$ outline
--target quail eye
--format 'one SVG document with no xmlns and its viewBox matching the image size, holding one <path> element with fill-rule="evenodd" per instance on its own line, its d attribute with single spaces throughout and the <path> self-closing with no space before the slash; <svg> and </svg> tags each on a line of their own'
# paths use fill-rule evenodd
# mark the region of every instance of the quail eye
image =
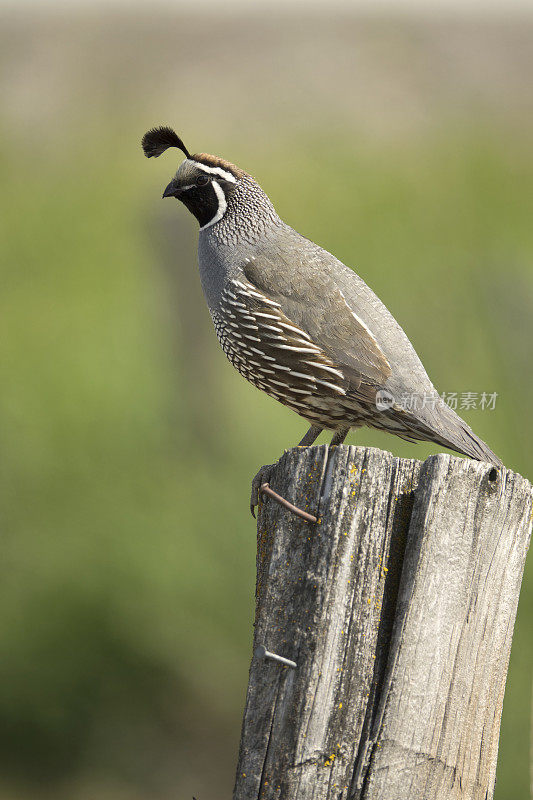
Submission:
<svg viewBox="0 0 533 800">
<path fill-rule="evenodd" d="M 205 175 L 199 175 L 196 179 L 196 185 L 199 186 L 204 186 L 210 181 L 209 176 Z"/>
</svg>

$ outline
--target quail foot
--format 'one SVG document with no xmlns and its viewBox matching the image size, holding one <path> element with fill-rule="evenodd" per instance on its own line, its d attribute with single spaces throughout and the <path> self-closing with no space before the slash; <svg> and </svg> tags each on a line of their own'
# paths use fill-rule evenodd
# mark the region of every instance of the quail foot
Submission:
<svg viewBox="0 0 533 800">
<path fill-rule="evenodd" d="M 502 465 L 497 456 L 438 395 L 407 336 L 385 306 L 357 274 L 324 249 L 296 232 L 279 217 L 266 194 L 252 176 L 224 159 L 203 153 L 191 155 L 172 128 L 160 127 L 148 131 L 141 142 L 146 157 L 157 157 L 172 146 L 186 155 L 162 196 L 178 198 L 196 218 L 200 225 L 198 255 L 201 282 L 219 342 L 230 362 L 248 381 L 303 417 L 311 426 L 299 445 L 311 445 L 323 429 L 334 430 L 332 444 L 341 444 L 350 429 L 368 425 L 411 441 L 429 441 L 480 461 Z M 252 483 L 252 512 L 262 483 L 267 482 L 272 464 L 260 469 Z"/>
</svg>

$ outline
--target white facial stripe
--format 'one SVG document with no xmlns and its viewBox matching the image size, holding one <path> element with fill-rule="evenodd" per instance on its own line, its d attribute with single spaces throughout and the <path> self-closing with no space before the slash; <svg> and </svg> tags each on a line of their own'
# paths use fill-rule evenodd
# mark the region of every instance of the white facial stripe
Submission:
<svg viewBox="0 0 533 800">
<path fill-rule="evenodd" d="M 201 231 L 213 225 L 221 219 L 226 211 L 227 207 L 227 203 L 224 192 L 220 185 L 214 179 L 211 184 L 217 196 L 218 202 L 219 203 L 217 212 L 213 218 L 207 223 L 204 226 L 200 227 L 200 232 Z"/>
<path fill-rule="evenodd" d="M 218 167 L 210 167 L 200 162 L 194 162 L 194 164 L 203 171 L 209 174 L 217 175 L 221 177 L 225 180 L 232 183 L 236 183 L 237 179 L 229 172 Z"/>
</svg>

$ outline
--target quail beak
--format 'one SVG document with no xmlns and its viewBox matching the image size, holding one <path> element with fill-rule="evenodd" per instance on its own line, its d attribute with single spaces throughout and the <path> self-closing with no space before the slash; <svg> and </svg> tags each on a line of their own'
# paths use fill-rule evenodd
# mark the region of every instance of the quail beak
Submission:
<svg viewBox="0 0 533 800">
<path fill-rule="evenodd" d="M 176 183 L 174 178 L 167 186 L 164 191 L 162 198 L 173 197 L 178 197 L 181 192 L 180 188 L 179 188 Z"/>
</svg>

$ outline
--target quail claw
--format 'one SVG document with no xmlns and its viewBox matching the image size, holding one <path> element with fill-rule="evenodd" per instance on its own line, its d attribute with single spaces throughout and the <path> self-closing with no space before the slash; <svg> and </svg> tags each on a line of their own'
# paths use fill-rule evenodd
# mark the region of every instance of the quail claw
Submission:
<svg viewBox="0 0 533 800">
<path fill-rule="evenodd" d="M 250 504 L 250 510 L 253 517 L 255 518 L 255 508 L 258 504 L 259 500 L 259 495 L 262 484 L 269 482 L 271 474 L 274 464 L 270 464 L 262 466 L 254 477 L 252 481 Z"/>
</svg>

